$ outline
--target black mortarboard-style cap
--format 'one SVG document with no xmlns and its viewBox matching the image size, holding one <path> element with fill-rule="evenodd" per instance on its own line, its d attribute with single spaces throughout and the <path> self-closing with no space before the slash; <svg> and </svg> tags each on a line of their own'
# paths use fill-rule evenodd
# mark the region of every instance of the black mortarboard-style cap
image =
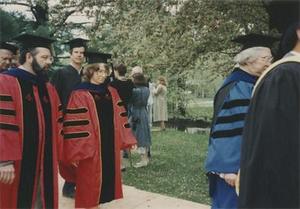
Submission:
<svg viewBox="0 0 300 209">
<path fill-rule="evenodd" d="M 30 34 L 22 34 L 18 36 L 13 39 L 20 43 L 20 50 L 27 50 L 32 49 L 38 47 L 48 48 L 48 49 L 52 50 L 52 44 L 55 40 L 50 38 L 36 35 Z"/>
<path fill-rule="evenodd" d="M 259 47 L 259 46 L 263 47 L 267 47 L 272 48 L 273 44 L 277 41 L 279 41 L 279 38 L 266 35 L 258 34 L 253 34 L 253 33 L 251 34 L 243 35 L 239 36 L 232 40 L 233 42 L 238 43 L 242 45 L 242 50 L 253 47 Z"/>
<path fill-rule="evenodd" d="M 300 1 L 298 0 L 263 0 L 265 8 L 269 15 L 269 26 L 271 29 L 276 28 L 280 33 L 284 33 L 291 24 L 300 21 Z"/>
<path fill-rule="evenodd" d="M 64 43 L 67 44 L 68 44 L 70 48 L 70 50 L 74 48 L 81 47 L 87 48 L 85 47 L 87 47 L 87 43 L 89 40 L 84 39 L 80 38 L 76 38 L 74 39 L 73 39 L 67 42 Z"/>
<path fill-rule="evenodd" d="M 112 55 L 104 53 L 92 51 L 87 51 L 86 54 L 87 61 L 89 64 L 98 63 L 107 63 L 109 58 L 110 60 Z"/>
<path fill-rule="evenodd" d="M 11 51 L 15 56 L 17 53 L 18 47 L 12 43 L 5 42 L 1 42 L 0 45 L 0 49 L 5 49 Z"/>
</svg>

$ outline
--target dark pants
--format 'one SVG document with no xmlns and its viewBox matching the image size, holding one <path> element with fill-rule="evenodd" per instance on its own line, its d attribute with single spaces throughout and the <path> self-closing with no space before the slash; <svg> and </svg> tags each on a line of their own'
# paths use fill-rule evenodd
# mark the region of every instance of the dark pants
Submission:
<svg viewBox="0 0 300 209">
<path fill-rule="evenodd" d="M 63 196 L 68 197 L 69 197 L 73 198 L 75 195 L 75 188 L 76 184 L 72 182 L 68 182 L 66 180 L 63 186 L 63 191 L 62 189 Z"/>
</svg>

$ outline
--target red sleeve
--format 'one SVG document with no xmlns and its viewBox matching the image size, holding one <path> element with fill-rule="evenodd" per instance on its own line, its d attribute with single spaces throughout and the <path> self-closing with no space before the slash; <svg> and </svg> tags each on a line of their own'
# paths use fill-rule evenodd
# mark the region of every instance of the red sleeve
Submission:
<svg viewBox="0 0 300 209">
<path fill-rule="evenodd" d="M 92 96 L 86 91 L 79 90 L 75 91 L 71 94 L 64 118 L 64 151 L 63 156 L 65 163 L 70 163 L 92 157 L 95 153 L 99 146 L 99 136 L 100 132 L 99 127 L 99 123 L 96 117 L 97 117 L 96 108 Z"/>
<path fill-rule="evenodd" d="M 59 98 L 58 94 L 55 88 L 52 84 L 48 83 L 47 85 L 49 92 L 51 102 L 52 118 L 52 126 L 53 131 L 51 132 L 55 135 L 53 135 L 53 139 L 55 140 L 55 145 L 54 150 L 55 150 L 57 154 L 57 158 L 59 161 L 62 160 L 63 144 L 63 110 L 62 105 Z"/>
<path fill-rule="evenodd" d="M 18 82 L 15 78 L 7 75 L 0 75 L 0 161 L 4 161 L 13 160 L 13 161 L 20 160 L 22 155 L 21 149 L 22 141 L 22 129 L 23 129 L 22 125 L 23 121 L 22 117 L 22 102 L 21 91 L 19 87 Z"/>
<path fill-rule="evenodd" d="M 63 107 L 61 103 L 59 102 L 57 106 L 56 106 L 58 111 L 57 112 L 57 116 L 55 121 L 56 121 L 55 133 L 57 134 L 56 137 L 56 143 L 57 147 L 58 159 L 60 162 L 63 158 Z M 58 101 L 60 101 L 58 95 L 57 97 Z"/>
</svg>

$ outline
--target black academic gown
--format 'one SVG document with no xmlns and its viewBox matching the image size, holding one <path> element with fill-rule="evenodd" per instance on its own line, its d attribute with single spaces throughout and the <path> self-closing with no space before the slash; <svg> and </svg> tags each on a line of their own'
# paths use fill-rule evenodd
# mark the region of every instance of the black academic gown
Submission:
<svg viewBox="0 0 300 209">
<path fill-rule="evenodd" d="M 115 78 L 111 83 L 111 86 L 115 88 L 118 92 L 119 95 L 121 99 L 124 103 L 124 106 L 127 111 L 128 109 L 128 105 L 132 95 L 132 91 L 134 87 L 134 85 L 132 81 L 128 79 L 129 80 L 119 80 Z"/>
<path fill-rule="evenodd" d="M 55 86 L 60 98 L 64 110 L 65 110 L 70 94 L 74 88 L 76 86 L 80 84 L 81 82 L 81 77 L 78 72 L 73 66 L 69 65 L 64 68 L 57 71 L 53 74 L 51 81 L 51 83 Z"/>
<path fill-rule="evenodd" d="M 81 83 L 81 77 L 77 70 L 71 65 L 68 65 L 64 68 L 59 70 L 54 73 L 51 79 L 51 82 L 55 87 L 60 98 L 62 105 L 63 111 L 65 112 L 71 92 L 75 87 Z M 61 163 L 60 166 L 60 175 L 68 182 L 73 182 L 76 175 L 76 168 L 72 166 L 68 166 Z"/>
<path fill-rule="evenodd" d="M 100 91 L 96 91 L 92 90 L 90 92 L 94 99 L 95 104 L 97 109 L 98 119 L 100 127 L 101 133 L 101 151 L 102 173 L 102 181 L 100 197 L 100 202 L 98 203 L 103 203 L 111 201 L 114 199 L 115 189 L 114 191 L 115 185 L 115 169 L 114 167 L 115 163 L 114 154 L 115 150 L 114 141 L 114 130 L 112 98 L 107 88 L 106 89 L 102 88 L 104 89 Z"/>
<path fill-rule="evenodd" d="M 290 61 L 275 66 L 259 83 L 250 104 L 245 126 L 242 144 L 241 163 L 240 193 L 239 200 L 239 208 L 300 208 L 300 151 L 300 69 L 300 63 Z"/>
</svg>

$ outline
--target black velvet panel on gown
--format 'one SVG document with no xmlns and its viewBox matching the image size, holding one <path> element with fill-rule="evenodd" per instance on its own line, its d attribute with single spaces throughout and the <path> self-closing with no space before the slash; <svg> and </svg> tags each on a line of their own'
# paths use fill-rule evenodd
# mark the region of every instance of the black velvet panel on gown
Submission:
<svg viewBox="0 0 300 209">
<path fill-rule="evenodd" d="M 33 187 L 36 175 L 36 167 L 38 151 L 38 145 L 39 141 L 38 136 L 38 121 L 36 107 L 36 103 L 34 99 L 33 90 L 33 84 L 29 81 L 21 79 L 18 79 L 21 87 L 22 92 L 23 112 L 23 123 L 24 127 L 23 148 L 20 178 L 18 193 L 18 201 L 17 208 L 31 208 L 34 187 Z"/>
<path fill-rule="evenodd" d="M 55 87 L 59 96 L 64 110 L 65 110 L 69 97 L 71 93 L 74 88 L 75 87 L 81 83 L 81 77 L 78 72 L 73 66 L 69 65 L 64 68 L 56 71 L 53 75 L 51 82 Z"/>
<path fill-rule="evenodd" d="M 51 120 L 52 122 L 51 106 L 49 96 L 45 84 L 41 84 L 40 86 L 39 84 L 39 94 L 43 110 L 45 121 L 45 137 L 44 156 L 44 160 L 43 164 L 44 168 L 43 167 L 44 171 L 43 177 L 44 187 L 46 208 L 53 208 L 53 166 L 52 168 L 53 163 L 53 159 L 52 140 L 52 127 Z"/>
<path fill-rule="evenodd" d="M 33 87 L 35 84 L 31 81 L 18 78 L 22 93 L 23 113 L 24 134 L 23 141 L 23 148 L 20 179 L 18 193 L 17 208 L 31 208 L 32 201 L 34 188 L 34 184 L 35 180 L 38 176 L 36 176 L 36 170 L 38 158 L 39 134 L 38 119 L 36 102 L 34 99 L 33 91 Z M 43 109 L 44 113 L 45 123 L 46 131 L 45 129 L 46 138 L 44 152 L 44 178 L 43 183 L 45 187 L 45 196 L 46 208 L 53 208 L 53 179 L 52 156 L 52 152 L 51 129 L 52 125 L 50 121 L 51 121 L 51 107 L 49 97 L 44 83 L 39 88 L 39 95 L 40 99 Z"/>
<path fill-rule="evenodd" d="M 100 199 L 100 203 L 108 202 L 114 200 L 115 188 L 115 156 L 114 133 L 113 112 L 112 99 L 110 94 L 107 90 L 104 94 L 94 93 L 96 92 L 91 92 L 95 101 L 97 109 L 98 117 L 100 126 L 101 134 L 101 146 L 102 168 L 102 183 Z"/>
</svg>

